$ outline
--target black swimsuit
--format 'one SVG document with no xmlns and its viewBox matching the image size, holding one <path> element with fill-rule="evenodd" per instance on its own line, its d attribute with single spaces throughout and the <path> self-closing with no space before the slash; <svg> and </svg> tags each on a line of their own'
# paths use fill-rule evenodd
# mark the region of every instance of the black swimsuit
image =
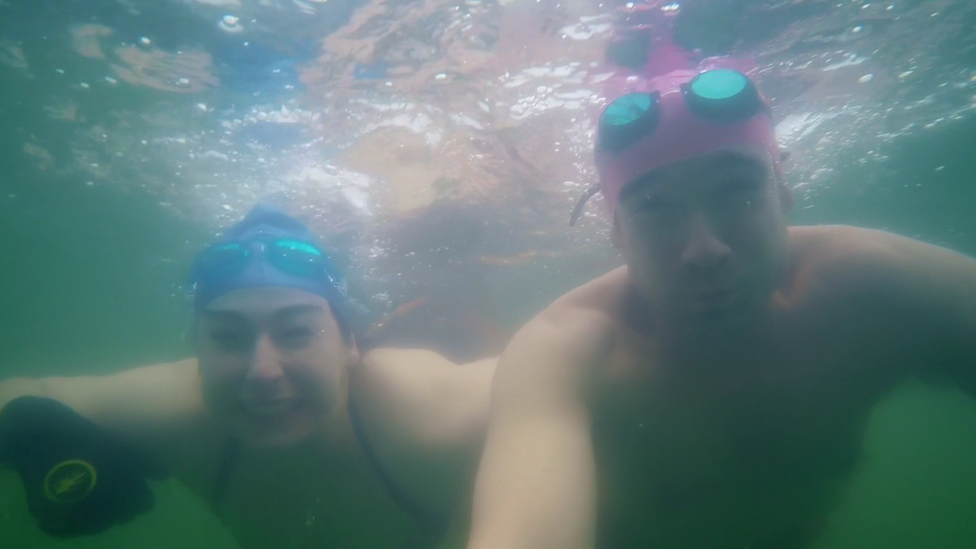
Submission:
<svg viewBox="0 0 976 549">
<path fill-rule="evenodd" d="M 384 470 L 365 434 L 361 419 L 356 408 L 350 399 L 348 410 L 353 431 L 367 461 L 390 498 L 409 515 L 422 526 L 424 532 L 420 542 L 415 545 L 411 544 L 403 549 L 420 549 L 434 546 L 446 530 L 447 524 L 443 519 L 427 511 L 396 484 L 392 477 Z M 216 478 L 211 495 L 211 510 L 220 517 L 219 509 L 232 476 L 240 453 L 240 441 L 233 437 L 229 437 L 223 448 Z"/>
</svg>

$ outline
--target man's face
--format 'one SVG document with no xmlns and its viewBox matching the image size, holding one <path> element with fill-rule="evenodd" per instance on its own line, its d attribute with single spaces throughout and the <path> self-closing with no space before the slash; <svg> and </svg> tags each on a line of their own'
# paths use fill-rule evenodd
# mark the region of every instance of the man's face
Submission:
<svg viewBox="0 0 976 549">
<path fill-rule="evenodd" d="M 197 324 L 196 339 L 205 400 L 208 408 L 218 419 L 229 422 L 232 431 L 246 443 L 262 446 L 280 446 L 293 444 L 303 440 L 320 426 L 335 408 L 345 391 L 347 368 L 357 357 L 354 347 L 344 339 L 327 301 L 310 293 L 290 288 L 269 287 L 235 291 L 216 299 L 200 313 Z"/>
<path fill-rule="evenodd" d="M 747 317 L 764 307 L 786 268 L 789 254 L 786 238 L 786 214 L 792 205 L 788 191 L 778 182 L 770 157 L 762 147 L 740 146 L 698 156 L 659 168 L 627 186 L 620 197 L 615 230 L 635 285 L 665 318 L 703 325 L 707 322 L 725 323 L 733 319 Z"/>
</svg>

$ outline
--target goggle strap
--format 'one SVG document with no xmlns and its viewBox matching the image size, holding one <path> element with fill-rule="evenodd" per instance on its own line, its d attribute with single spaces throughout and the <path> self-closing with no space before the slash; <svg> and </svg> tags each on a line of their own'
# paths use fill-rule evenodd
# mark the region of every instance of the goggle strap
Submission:
<svg viewBox="0 0 976 549">
<path fill-rule="evenodd" d="M 585 205 L 592 196 L 599 192 L 601 188 L 597 183 L 588 188 L 584 193 L 577 201 L 573 208 L 569 222 L 569 226 L 573 227 L 580 216 Z"/>
</svg>

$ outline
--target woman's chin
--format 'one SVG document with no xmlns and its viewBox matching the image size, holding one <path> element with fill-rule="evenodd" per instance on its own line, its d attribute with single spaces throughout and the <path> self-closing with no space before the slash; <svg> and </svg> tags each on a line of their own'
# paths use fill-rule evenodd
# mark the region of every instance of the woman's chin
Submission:
<svg viewBox="0 0 976 549">
<path fill-rule="evenodd" d="M 300 411 L 272 416 L 258 416 L 246 414 L 237 421 L 236 429 L 237 435 L 242 442 L 249 446 L 256 447 L 286 447 L 295 445 L 307 439 L 314 430 L 314 424 Z"/>
</svg>

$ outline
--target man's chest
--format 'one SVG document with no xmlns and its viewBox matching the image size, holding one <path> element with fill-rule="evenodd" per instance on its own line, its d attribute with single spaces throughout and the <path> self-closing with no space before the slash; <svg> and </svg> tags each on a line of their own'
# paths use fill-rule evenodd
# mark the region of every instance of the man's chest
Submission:
<svg viewBox="0 0 976 549">
<path fill-rule="evenodd" d="M 817 534 L 858 462 L 866 420 L 872 407 L 887 388 L 880 379 L 870 380 L 874 367 L 863 362 L 877 360 L 842 338 L 814 334 L 780 340 L 766 352 L 731 355 L 712 364 L 666 364 L 666 368 L 700 368 L 700 384 L 687 382 L 696 378 L 683 375 L 679 384 L 662 375 L 654 353 L 643 353 L 628 367 L 611 368 L 609 376 L 601 378 L 593 432 L 599 474 L 601 537 L 611 549 L 618 543 L 681 548 L 778 549 L 800 547 Z"/>
</svg>

